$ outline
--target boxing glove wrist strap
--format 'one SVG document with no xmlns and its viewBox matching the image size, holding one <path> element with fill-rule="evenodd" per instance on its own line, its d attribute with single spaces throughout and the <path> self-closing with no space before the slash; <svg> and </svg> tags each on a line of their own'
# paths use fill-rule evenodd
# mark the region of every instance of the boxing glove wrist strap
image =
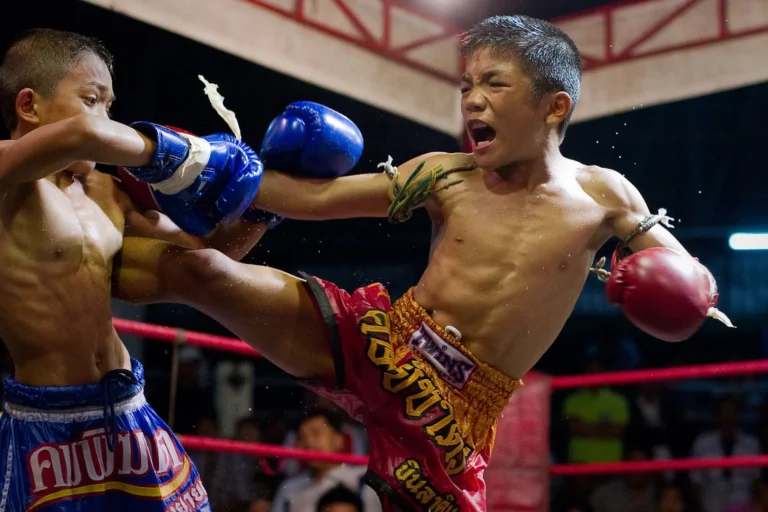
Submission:
<svg viewBox="0 0 768 512">
<path fill-rule="evenodd" d="M 174 195 L 183 191 L 192 185 L 205 168 L 210 158 L 211 152 L 211 146 L 209 142 L 203 139 L 185 134 L 179 134 L 189 142 L 189 150 L 186 157 L 169 178 L 159 182 L 151 184 L 152 188 L 163 194 L 170 195 Z"/>
</svg>

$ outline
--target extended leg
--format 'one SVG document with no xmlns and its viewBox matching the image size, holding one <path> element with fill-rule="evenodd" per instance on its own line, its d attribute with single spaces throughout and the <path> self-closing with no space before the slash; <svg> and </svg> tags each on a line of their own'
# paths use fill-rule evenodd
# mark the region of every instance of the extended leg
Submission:
<svg viewBox="0 0 768 512">
<path fill-rule="evenodd" d="M 212 249 L 188 250 L 161 241 L 135 238 L 126 238 L 120 260 L 115 269 L 115 297 L 134 302 L 178 302 L 192 306 L 214 319 L 248 343 L 273 363 L 297 378 L 318 378 L 332 381 L 334 374 L 334 364 L 325 324 L 316 308 L 305 281 L 283 272 L 267 267 L 238 263 Z"/>
</svg>

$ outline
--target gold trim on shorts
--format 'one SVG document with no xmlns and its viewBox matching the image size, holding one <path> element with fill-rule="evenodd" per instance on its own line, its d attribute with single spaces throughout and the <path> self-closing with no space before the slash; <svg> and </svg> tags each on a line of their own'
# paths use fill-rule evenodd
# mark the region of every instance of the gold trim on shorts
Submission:
<svg viewBox="0 0 768 512">
<path fill-rule="evenodd" d="M 417 360 L 413 362 L 429 376 L 444 397 L 453 407 L 456 421 L 463 439 L 479 451 L 487 447 L 492 449 L 495 438 L 497 421 L 508 404 L 513 392 L 523 386 L 522 380 L 511 378 L 493 367 L 481 362 L 452 335 L 446 332 L 415 300 L 413 287 L 406 294 L 395 302 L 391 313 L 392 331 L 394 335 L 393 344 L 396 359 L 400 358 L 410 351 Z M 408 342 L 412 334 L 421 327 L 423 322 L 444 340 L 472 361 L 476 367 L 461 390 L 449 384 L 433 366 L 426 361 L 418 350 L 409 349 Z"/>
</svg>

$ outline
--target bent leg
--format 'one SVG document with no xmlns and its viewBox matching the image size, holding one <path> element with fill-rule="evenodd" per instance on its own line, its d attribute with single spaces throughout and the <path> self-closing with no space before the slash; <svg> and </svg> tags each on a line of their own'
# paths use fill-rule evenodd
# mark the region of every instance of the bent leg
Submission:
<svg viewBox="0 0 768 512">
<path fill-rule="evenodd" d="M 194 307 L 220 323 L 282 369 L 297 378 L 333 381 L 334 365 L 326 327 L 304 280 L 272 268 L 235 262 L 214 249 L 189 250 L 156 240 L 126 238 L 120 260 L 116 262 L 115 297 L 136 302 L 178 302 Z"/>
</svg>

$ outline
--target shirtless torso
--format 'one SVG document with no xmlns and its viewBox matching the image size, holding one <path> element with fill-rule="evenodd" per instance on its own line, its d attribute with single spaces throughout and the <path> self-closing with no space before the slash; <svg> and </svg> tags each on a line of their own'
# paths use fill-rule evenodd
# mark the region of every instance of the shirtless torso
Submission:
<svg viewBox="0 0 768 512">
<path fill-rule="evenodd" d="M 430 261 L 415 291 L 415 299 L 431 313 L 438 324 L 455 326 L 461 332 L 464 345 L 480 360 L 490 362 L 507 375 L 519 378 L 534 365 L 556 338 L 573 309 L 584 284 L 596 252 L 611 235 L 605 224 L 609 210 L 595 199 L 595 191 L 589 188 L 608 170 L 588 167 L 571 160 L 564 160 L 557 175 L 531 189 L 512 185 L 497 174 L 479 169 L 463 173 L 461 183 L 439 193 L 426 205 L 433 222 L 433 237 Z M 446 168 L 456 165 L 455 160 L 467 159 L 467 155 L 448 155 L 439 157 Z"/>
<path fill-rule="evenodd" d="M 8 187 L 0 193 L 0 334 L 14 360 L 16 380 L 27 385 L 40 386 L 78 385 L 97 382 L 110 370 L 120 368 L 130 369 L 129 355 L 111 324 L 110 283 L 113 258 L 123 245 L 124 209 L 116 197 L 116 187 L 111 177 L 94 171 L 84 176 L 61 172 L 44 180 Z"/>
</svg>

